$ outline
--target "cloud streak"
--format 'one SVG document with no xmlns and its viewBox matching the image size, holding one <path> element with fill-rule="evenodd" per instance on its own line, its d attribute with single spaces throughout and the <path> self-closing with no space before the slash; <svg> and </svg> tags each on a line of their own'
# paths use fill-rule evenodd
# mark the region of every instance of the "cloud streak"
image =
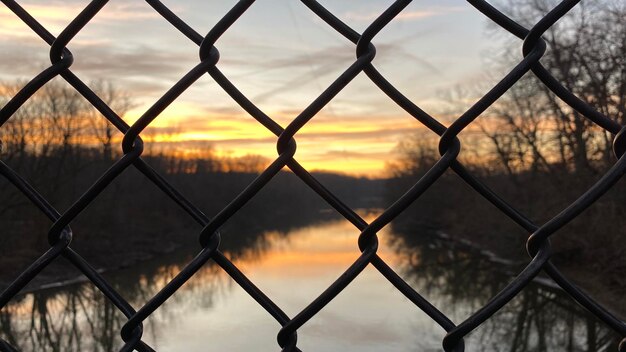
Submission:
<svg viewBox="0 0 626 352">
<path fill-rule="evenodd" d="M 394 21 L 410 21 L 444 15 L 454 12 L 459 12 L 467 9 L 464 7 L 451 6 L 449 7 L 430 7 L 424 10 L 404 11 L 397 15 L 394 19 Z M 371 22 L 380 16 L 382 13 L 374 12 L 365 12 L 349 11 L 344 14 L 344 18 L 351 21 L 362 22 Z"/>
<path fill-rule="evenodd" d="M 284 128 L 355 60 L 355 45 L 330 28 L 304 6 L 271 6 L 271 2 L 255 4 L 216 44 L 220 52 L 218 67 L 238 89 Z M 68 45 L 75 59 L 72 69 L 86 83 L 103 78 L 128 93 L 137 105 L 124 118 L 132 123 L 179 79 L 199 62 L 198 48 L 143 2 L 120 2 L 109 3 Z M 422 106 L 424 101 L 439 102 L 431 91 L 449 86 L 453 77 L 462 77 L 459 72 L 473 72 L 468 64 L 471 51 L 480 49 L 476 41 L 467 40 L 468 22 L 473 12 L 461 13 L 466 7 L 444 5 L 433 0 L 421 3 L 423 7 L 404 10 L 374 41 L 378 52 L 373 64 L 402 92 Z M 299 147 L 297 158 L 310 167 L 337 171 L 353 166 L 365 173 L 382 167 L 394 145 L 410 131 L 422 127 L 399 108 L 364 75 L 360 74 L 296 135 Z M 256 153 L 272 158 L 276 156 L 276 138 L 250 116 L 207 75 L 190 87 L 148 127 L 146 137 L 154 137 L 158 144 L 175 148 L 203 148 L 211 144 L 225 153 L 243 154 Z M 4 54 L 0 60 L 0 80 L 31 79 L 49 64 L 50 47 L 4 6 L 0 4 L 0 49 Z M 27 0 L 21 5 L 56 36 L 86 5 L 84 0 L 50 1 Z M 179 0 L 172 9 L 200 33 L 205 33 L 233 6 L 225 2 Z M 371 1 L 355 3 L 338 1 L 328 5 L 330 11 L 358 27 L 364 27 L 380 15 L 383 6 Z M 463 56 L 456 63 L 450 49 Z M 478 12 L 472 20 L 483 19 Z"/>
</svg>

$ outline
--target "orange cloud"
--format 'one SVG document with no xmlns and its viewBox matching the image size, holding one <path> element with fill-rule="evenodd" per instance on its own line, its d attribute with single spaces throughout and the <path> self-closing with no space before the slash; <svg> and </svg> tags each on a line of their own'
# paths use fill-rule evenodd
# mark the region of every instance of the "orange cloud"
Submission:
<svg viewBox="0 0 626 352">
<path fill-rule="evenodd" d="M 295 136 L 298 146 L 295 158 L 309 170 L 325 170 L 360 175 L 382 175 L 385 165 L 391 159 L 390 152 L 408 134 L 423 127 L 409 116 L 343 116 L 339 118 L 320 115 L 309 122 Z M 257 154 L 272 160 L 277 157 L 276 144 L 278 138 L 250 116 L 243 114 L 220 112 L 212 113 L 190 103 L 174 103 L 146 129 L 146 141 L 182 150 L 206 149 L 209 145 L 217 155 L 238 157 L 251 154 Z M 132 115 L 128 120 L 132 122 L 138 117 Z"/>
</svg>

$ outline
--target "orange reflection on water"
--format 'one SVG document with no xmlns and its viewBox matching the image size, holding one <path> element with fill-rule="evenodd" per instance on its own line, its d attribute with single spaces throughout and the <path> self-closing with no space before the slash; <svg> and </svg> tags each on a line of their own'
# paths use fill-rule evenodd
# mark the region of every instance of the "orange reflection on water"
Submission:
<svg viewBox="0 0 626 352">
<path fill-rule="evenodd" d="M 276 232 L 267 233 L 268 241 L 272 246 L 263 253 L 261 258 L 249 260 L 244 259 L 235 263 L 245 272 L 257 275 L 282 277 L 291 276 L 295 279 L 310 276 L 318 276 L 323 272 L 339 275 L 355 261 L 361 253 L 357 244 L 360 231 L 353 225 L 345 220 L 337 220 L 328 223 L 315 225 L 294 230 L 290 232 L 288 237 Z M 396 263 L 399 259 L 395 253 L 389 249 L 385 228 L 379 234 L 379 248 L 378 253 L 390 264 Z M 366 221 L 373 221 L 374 214 L 366 214 Z"/>
</svg>

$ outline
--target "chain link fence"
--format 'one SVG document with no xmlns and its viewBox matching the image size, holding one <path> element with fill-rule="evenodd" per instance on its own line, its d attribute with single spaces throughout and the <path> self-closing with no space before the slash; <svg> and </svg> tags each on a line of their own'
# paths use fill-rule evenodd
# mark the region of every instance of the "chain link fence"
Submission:
<svg viewBox="0 0 626 352">
<path fill-rule="evenodd" d="M 576 5 L 580 0 L 563 0 L 530 29 L 520 25 L 483 0 L 467 0 L 471 5 L 498 25 L 523 41 L 523 59 L 485 95 L 447 127 L 422 110 L 397 89 L 373 65 L 376 50 L 371 40 L 409 4 L 410 0 L 396 0 L 360 34 L 314 0 L 302 0 L 303 4 L 340 35 L 355 43 L 356 60 L 290 123 L 283 127 L 262 111 L 237 88 L 219 69 L 219 52 L 215 43 L 255 0 L 241 0 L 203 37 L 161 2 L 154 0 L 145 0 L 156 12 L 199 47 L 200 62 L 181 78 L 132 125 L 127 124 L 71 70 L 73 56 L 69 48 L 74 37 L 109 1 L 93 0 L 56 38 L 14 0 L 3 0 L 4 4 L 50 46 L 51 65 L 29 81 L 0 111 L 0 126 L 8 121 L 30 97 L 54 77 L 60 76 L 85 98 L 112 124 L 124 134 L 122 144 L 123 154 L 66 212 L 60 213 L 19 174 L 0 160 L 0 173 L 52 221 L 48 236 L 50 248 L 20 274 L 0 296 L 0 308 L 4 307 L 35 277 L 47 266 L 61 256 L 66 258 L 90 280 L 128 319 L 120 332 L 124 344 L 120 351 L 154 351 L 142 338 L 142 323 L 166 301 L 210 259 L 218 265 L 282 326 L 276 339 L 282 351 L 297 351 L 297 332 L 371 264 L 405 296 L 447 332 L 443 342 L 444 351 L 463 351 L 465 337 L 509 302 L 542 271 L 548 275 L 574 299 L 621 336 L 626 336 L 626 325 L 568 280 L 551 261 L 550 237 L 592 204 L 618 181 L 626 169 L 624 128 L 582 101 L 561 85 L 539 61 L 548 47 L 540 36 Z M 543 224 L 535 224 L 469 172 L 457 159 L 461 146 L 458 135 L 529 71 L 564 102 L 594 123 L 614 135 L 614 152 L 618 160 L 592 187 L 555 217 Z M 416 200 L 448 169 L 452 170 L 477 192 L 529 233 L 526 249 L 531 259 L 522 271 L 498 294 L 463 322 L 454 322 L 419 294 L 377 255 L 378 244 L 377 233 Z M 296 159 L 296 133 L 361 72 L 410 115 L 440 137 L 439 146 L 441 159 L 401 197 L 369 224 L 320 183 Z M 330 286 L 295 316 L 289 317 L 220 251 L 220 227 L 249 201 L 285 166 L 290 170 L 360 231 L 358 242 L 361 253 L 357 260 Z M 140 134 L 166 108 L 197 80 L 208 73 L 247 113 L 275 135 L 278 157 L 212 220 L 174 188 L 141 157 L 144 147 Z M 153 297 L 136 310 L 71 246 L 73 234 L 69 225 L 110 183 L 131 166 L 136 168 L 203 228 L 198 237 L 202 249 L 184 268 Z M 0 339 L 0 350 L 16 351 L 18 347 Z M 622 339 L 618 351 L 626 351 L 626 339 Z"/>
</svg>

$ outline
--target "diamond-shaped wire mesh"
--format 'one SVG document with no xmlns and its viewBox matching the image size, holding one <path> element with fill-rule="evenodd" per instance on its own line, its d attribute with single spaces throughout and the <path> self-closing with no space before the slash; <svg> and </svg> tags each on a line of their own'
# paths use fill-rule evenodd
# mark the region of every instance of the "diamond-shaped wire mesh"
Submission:
<svg viewBox="0 0 626 352">
<path fill-rule="evenodd" d="M 341 35 L 355 44 L 356 60 L 287 126 L 281 126 L 249 100 L 218 68 L 220 58 L 216 44 L 221 35 L 246 12 L 254 0 L 241 0 L 203 37 L 161 2 L 154 0 L 145 0 L 155 11 L 199 47 L 200 62 L 181 78 L 130 127 L 114 111 L 71 70 L 73 56 L 69 48 L 74 37 L 107 4 L 107 0 L 93 0 L 56 38 L 14 0 L 3 0 L 4 4 L 50 46 L 51 65 L 27 83 L 0 111 L 0 126 L 8 121 L 30 97 L 54 77 L 62 77 L 124 135 L 122 144 L 123 154 L 66 212 L 60 213 L 18 173 L 0 161 L 0 173 L 53 222 L 49 232 L 50 248 L 20 274 L 0 296 L 0 308 L 5 307 L 27 284 L 52 262 L 62 255 L 85 275 L 128 319 L 120 332 L 124 343 L 121 351 L 154 351 L 142 339 L 142 323 L 166 301 L 210 259 L 218 265 L 283 327 L 277 333 L 278 343 L 283 351 L 297 351 L 297 331 L 355 279 L 370 263 L 405 296 L 447 331 L 442 347 L 447 351 L 464 351 L 463 338 L 509 302 L 543 270 L 574 299 L 619 334 L 626 337 L 626 325 L 569 281 L 551 261 L 550 236 L 592 204 L 618 181 L 626 169 L 624 131 L 622 127 L 578 98 L 560 84 L 538 61 L 547 49 L 541 35 L 577 4 L 580 0 L 564 0 L 528 30 L 483 0 L 467 0 L 470 4 L 494 22 L 523 41 L 523 59 L 485 95 L 447 127 L 415 105 L 379 72 L 372 63 L 375 56 L 373 38 L 409 4 L 410 0 L 396 0 L 361 33 L 355 31 L 314 0 L 301 0 L 304 5 Z M 562 100 L 589 120 L 614 135 L 614 152 L 619 159 L 608 172 L 579 198 L 555 217 L 543 224 L 535 224 L 476 178 L 457 160 L 461 147 L 458 135 L 529 71 Z M 531 259 L 523 270 L 498 294 L 463 322 L 453 322 L 417 292 L 377 255 L 378 244 L 377 233 L 416 200 L 449 168 L 481 195 L 530 234 L 526 246 Z M 442 158 L 401 197 L 369 224 L 314 178 L 296 159 L 296 133 L 361 72 L 410 115 L 440 137 L 439 149 Z M 361 253 L 357 260 L 330 286 L 294 317 L 288 316 L 232 263 L 220 250 L 220 227 L 249 201 L 284 167 L 288 168 L 360 231 L 358 242 Z M 252 117 L 276 136 L 278 156 L 253 182 L 211 220 L 173 187 L 141 157 L 144 147 L 140 134 L 166 108 L 197 80 L 206 73 Z M 69 224 L 115 179 L 132 165 L 203 227 L 199 235 L 201 250 L 184 268 L 153 297 L 136 310 L 70 245 L 73 234 Z M 0 346 L 3 351 L 16 351 L 16 347 L 2 340 Z M 619 351 L 626 351 L 626 338 L 619 345 Z"/>
</svg>

